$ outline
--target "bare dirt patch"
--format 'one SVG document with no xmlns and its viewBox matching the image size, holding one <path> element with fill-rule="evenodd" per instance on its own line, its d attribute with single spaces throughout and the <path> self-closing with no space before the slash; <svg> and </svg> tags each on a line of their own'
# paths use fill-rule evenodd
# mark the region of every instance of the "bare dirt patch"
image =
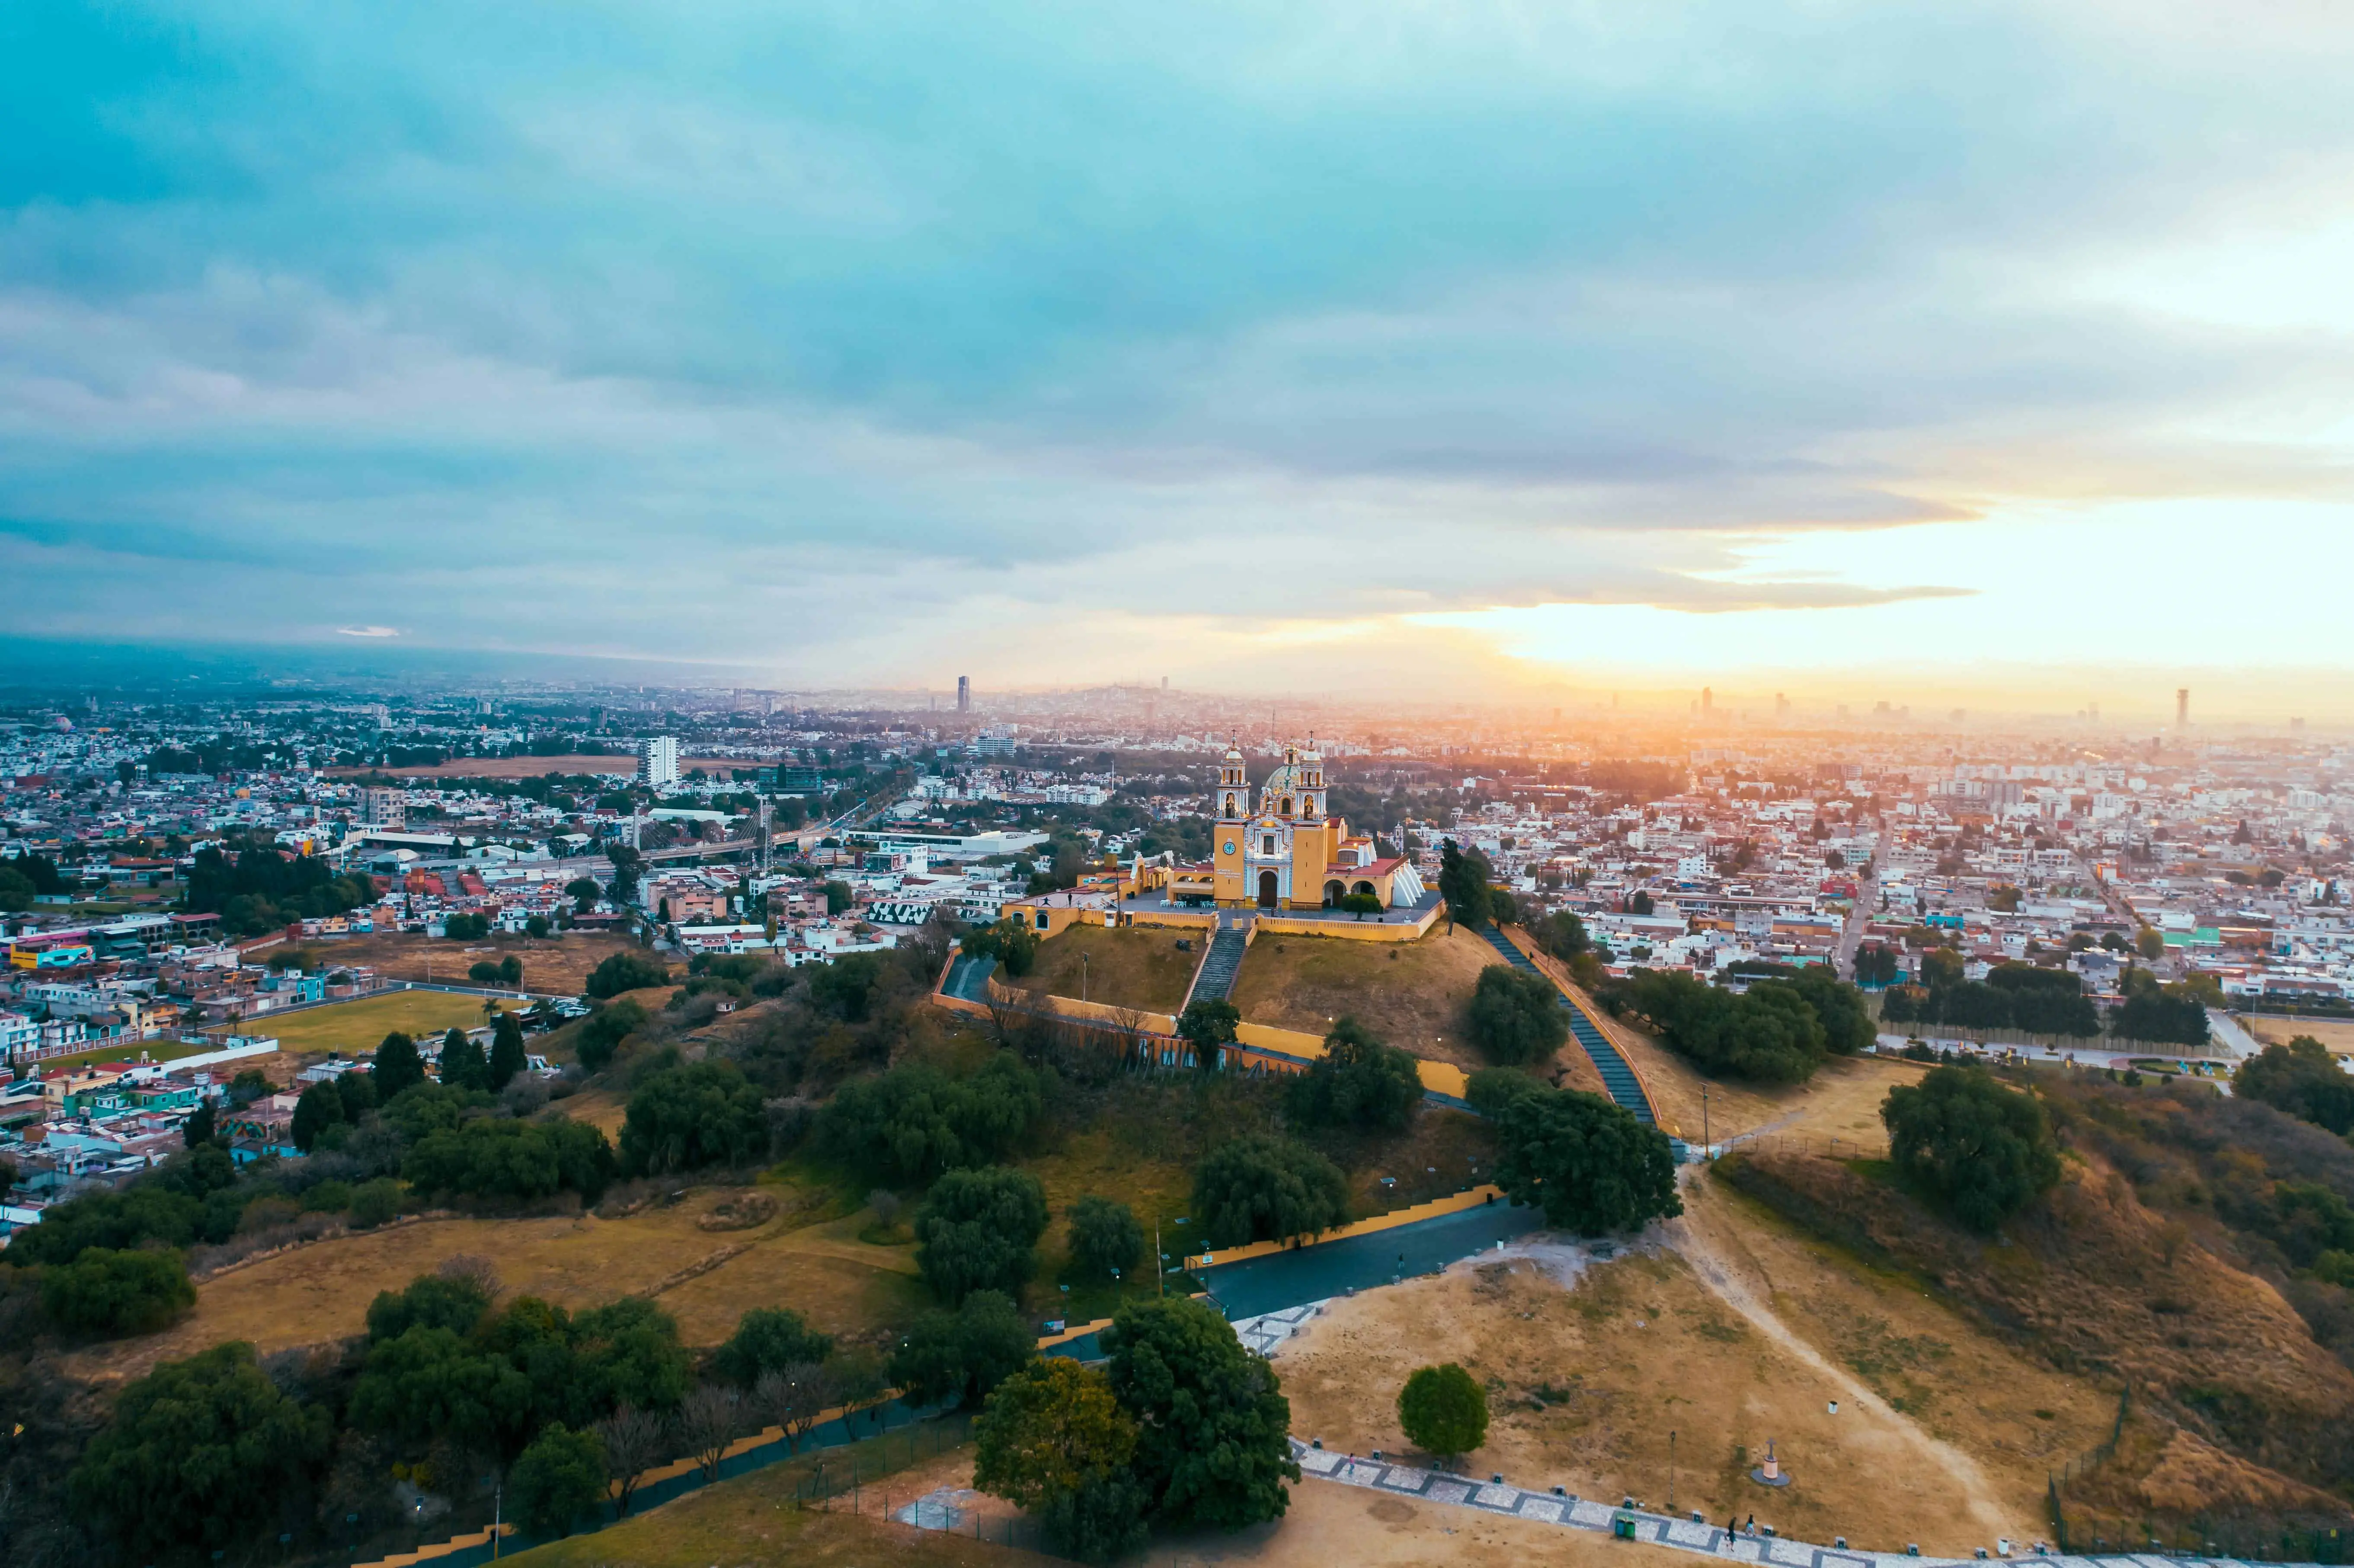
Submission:
<svg viewBox="0 0 2354 1568">
<path fill-rule="evenodd" d="M 2243 1015 L 2238 1021 L 2260 1044 L 2284 1044 L 2299 1035 L 2314 1038 L 2337 1055 L 2354 1055 L 2354 1021 Z"/>
<path fill-rule="evenodd" d="M 467 984 L 470 967 L 480 960 L 497 963 L 512 954 L 524 965 L 524 987 L 536 992 L 573 996 L 580 992 L 590 971 L 608 956 L 622 949 L 640 950 L 631 939 L 612 933 L 577 931 L 540 939 L 516 936 L 462 942 L 400 933 L 374 933 L 334 940 L 314 939 L 308 944 L 326 964 L 368 964 L 387 978 Z"/>
<path fill-rule="evenodd" d="M 1246 1022 L 1321 1034 L 1341 1016 L 1353 1015 L 1391 1045 L 1471 1070 L 1489 1065 L 1469 1042 L 1467 1009 L 1480 970 L 1502 960 L 1491 946 L 1468 930 L 1441 927 L 1414 943 L 1383 943 L 1286 935 L 1260 937 L 1248 948 L 1231 997 Z"/>
<path fill-rule="evenodd" d="M 1032 973 L 1010 983 L 1036 996 L 1054 995 L 1164 1013 L 1174 1013 L 1182 1004 L 1201 955 L 1202 936 L 1192 937 L 1193 950 L 1181 950 L 1175 944 L 1182 938 L 1165 927 L 1130 927 L 1117 928 L 1076 926 L 1041 944 Z"/>
<path fill-rule="evenodd" d="M 2027 1540 L 2038 1530 L 2042 1470 L 1999 1478 L 1991 1503 L 1957 1486 L 1935 1441 L 1880 1400 L 1859 1401 L 1856 1379 L 1762 1328 L 1722 1298 L 1677 1255 L 1663 1252 L 1593 1264 L 1566 1289 L 1541 1256 L 1460 1264 L 1446 1275 L 1339 1301 L 1278 1355 L 1296 1432 L 1350 1451 L 1407 1455 L 1393 1402 L 1406 1375 L 1417 1365 L 1455 1359 L 1488 1385 L 1492 1415 L 1487 1445 L 1464 1467 L 1537 1489 L 1556 1484 L 1590 1498 L 1634 1495 L 1651 1507 L 1666 1507 L 1672 1464 L 1676 1509 L 1756 1517 L 1788 1534 L 1822 1542 L 1844 1534 L 1861 1547 L 1901 1551 L 1908 1542 L 1958 1555 L 2001 1534 Z M 1746 1479 L 1772 1439 L 1798 1478 L 1787 1491 L 1771 1492 Z"/>
</svg>

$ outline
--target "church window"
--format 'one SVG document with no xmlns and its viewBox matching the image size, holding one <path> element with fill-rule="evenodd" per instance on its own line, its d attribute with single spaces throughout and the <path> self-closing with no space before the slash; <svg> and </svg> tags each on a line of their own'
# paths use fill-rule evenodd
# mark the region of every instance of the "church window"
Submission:
<svg viewBox="0 0 2354 1568">
<path fill-rule="evenodd" d="M 1278 853 L 1277 837 L 1273 834 L 1267 834 L 1264 840 L 1264 854 L 1273 855 Z"/>
<path fill-rule="evenodd" d="M 1280 810 L 1282 814 L 1288 816 L 1293 814 L 1293 800 L 1287 795 L 1282 800 Z"/>
<path fill-rule="evenodd" d="M 1230 793 L 1226 798 L 1225 810 L 1225 815 L 1231 817 L 1236 814 L 1236 798 Z"/>
</svg>

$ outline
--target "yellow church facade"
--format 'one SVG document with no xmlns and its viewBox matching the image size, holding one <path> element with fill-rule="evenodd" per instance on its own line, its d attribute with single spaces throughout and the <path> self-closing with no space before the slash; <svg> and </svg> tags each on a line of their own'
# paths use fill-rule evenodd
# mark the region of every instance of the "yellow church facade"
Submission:
<svg viewBox="0 0 2354 1568">
<path fill-rule="evenodd" d="M 1424 885 L 1410 861 L 1381 855 L 1371 835 L 1352 835 L 1344 820 L 1328 812 L 1329 795 L 1320 755 L 1312 743 L 1287 747 L 1281 762 L 1259 788 L 1255 807 L 1241 750 L 1231 747 L 1223 760 L 1214 806 L 1212 882 L 1214 901 L 1219 906 L 1294 910 L 1333 908 L 1352 895 L 1371 895 L 1384 909 L 1415 906 L 1424 897 Z"/>
</svg>

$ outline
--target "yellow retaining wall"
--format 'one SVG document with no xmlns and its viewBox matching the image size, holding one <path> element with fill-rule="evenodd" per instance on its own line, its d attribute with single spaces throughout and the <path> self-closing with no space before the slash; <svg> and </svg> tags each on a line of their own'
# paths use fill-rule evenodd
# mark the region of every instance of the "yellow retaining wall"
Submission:
<svg viewBox="0 0 2354 1568">
<path fill-rule="evenodd" d="M 1436 904 L 1416 922 L 1394 924 L 1290 917 L 1262 912 L 1254 922 L 1254 929 L 1274 934 L 1331 938 L 1388 943 L 1412 942 L 1427 934 L 1444 913 L 1444 902 Z"/>
<path fill-rule="evenodd" d="M 1488 1183 L 1466 1192 L 1348 1224 L 1307 1240 L 1259 1242 L 1225 1250 L 1186 1256 L 1185 1269 L 1241 1262 L 1286 1251 L 1374 1234 L 1420 1221 L 1481 1206 L 1504 1195 L 1502 1190 Z"/>
</svg>

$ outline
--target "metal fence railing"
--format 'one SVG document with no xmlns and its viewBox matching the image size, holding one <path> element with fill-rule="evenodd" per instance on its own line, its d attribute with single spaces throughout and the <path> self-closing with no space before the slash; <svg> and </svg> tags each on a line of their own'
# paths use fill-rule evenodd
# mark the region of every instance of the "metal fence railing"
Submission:
<svg viewBox="0 0 2354 1568">
<path fill-rule="evenodd" d="M 1718 1155 L 1740 1150 L 1760 1152 L 1797 1153 L 1840 1159 L 1888 1159 L 1891 1149 L 1885 1139 L 1872 1139 L 1820 1134 L 1769 1132 L 1740 1133 L 1720 1140 L 1712 1148 Z"/>
</svg>

